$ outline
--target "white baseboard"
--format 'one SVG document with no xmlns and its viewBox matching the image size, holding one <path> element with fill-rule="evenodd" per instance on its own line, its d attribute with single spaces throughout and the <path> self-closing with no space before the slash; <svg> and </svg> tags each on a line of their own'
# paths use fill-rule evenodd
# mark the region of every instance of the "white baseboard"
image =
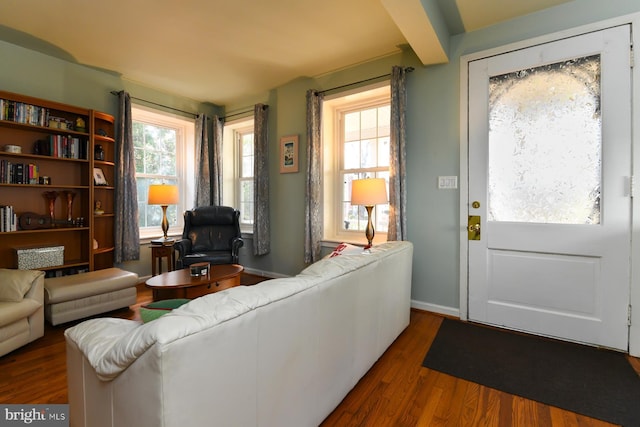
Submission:
<svg viewBox="0 0 640 427">
<path fill-rule="evenodd" d="M 411 300 L 411 307 L 417 309 L 421 310 L 428 311 L 440 314 L 460 318 L 460 313 L 459 309 L 451 307 L 434 304 L 415 300 Z"/>
<path fill-rule="evenodd" d="M 287 275 L 279 273 L 264 271 L 256 269 L 244 267 L 244 272 L 264 277 L 273 278 L 281 278 L 292 277 Z"/>
</svg>

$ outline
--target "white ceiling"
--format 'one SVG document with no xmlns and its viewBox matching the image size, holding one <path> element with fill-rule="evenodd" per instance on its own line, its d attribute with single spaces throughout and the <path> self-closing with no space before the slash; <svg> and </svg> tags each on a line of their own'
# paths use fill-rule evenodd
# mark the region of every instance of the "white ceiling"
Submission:
<svg viewBox="0 0 640 427">
<path fill-rule="evenodd" d="M 409 44 L 425 65 L 447 61 L 446 51 L 440 44 L 432 23 L 445 22 L 449 34 L 470 31 L 565 2 L 570 0 L 319 0 L 113 0 L 105 1 L 83 0 L 1 0 L 0 5 L 0 39 L 65 59 L 120 74 L 122 78 L 170 93 L 222 105 L 274 88 L 302 76 L 316 76 L 398 52 L 400 45 Z M 431 5 L 430 16 L 422 5 L 422 1 Z"/>
</svg>

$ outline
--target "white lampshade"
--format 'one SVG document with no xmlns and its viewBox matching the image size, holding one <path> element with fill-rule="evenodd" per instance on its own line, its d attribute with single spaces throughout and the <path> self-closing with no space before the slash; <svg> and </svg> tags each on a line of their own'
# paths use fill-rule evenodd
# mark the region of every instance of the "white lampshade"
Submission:
<svg viewBox="0 0 640 427">
<path fill-rule="evenodd" d="M 368 178 L 366 179 L 361 179 L 352 181 L 351 202 L 352 205 L 374 206 L 375 205 L 388 203 L 385 178 Z"/>
<path fill-rule="evenodd" d="M 177 204 L 179 199 L 178 196 L 178 188 L 176 185 L 162 184 L 153 184 L 149 185 L 148 194 L 148 205 L 157 205 L 166 206 L 170 205 Z"/>
</svg>

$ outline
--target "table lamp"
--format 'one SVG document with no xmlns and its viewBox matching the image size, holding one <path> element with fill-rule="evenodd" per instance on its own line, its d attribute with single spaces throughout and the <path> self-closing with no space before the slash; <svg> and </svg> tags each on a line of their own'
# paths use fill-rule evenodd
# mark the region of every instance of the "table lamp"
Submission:
<svg viewBox="0 0 640 427">
<path fill-rule="evenodd" d="M 166 244 L 173 243 L 173 239 L 169 239 L 167 235 L 169 227 L 169 224 L 167 219 L 166 212 L 168 205 L 177 204 L 178 202 L 178 188 L 176 185 L 162 184 L 151 184 L 148 189 L 148 205 L 160 205 L 162 209 L 163 213 L 162 225 L 163 237 L 162 239 L 155 239 L 150 242 L 153 244 Z"/>
<path fill-rule="evenodd" d="M 351 205 L 362 205 L 366 208 L 368 216 L 368 222 L 365 233 L 368 243 L 366 249 L 371 248 L 375 232 L 371 218 L 374 205 L 388 203 L 385 178 L 368 178 L 366 179 L 352 180 L 351 199 Z"/>
</svg>

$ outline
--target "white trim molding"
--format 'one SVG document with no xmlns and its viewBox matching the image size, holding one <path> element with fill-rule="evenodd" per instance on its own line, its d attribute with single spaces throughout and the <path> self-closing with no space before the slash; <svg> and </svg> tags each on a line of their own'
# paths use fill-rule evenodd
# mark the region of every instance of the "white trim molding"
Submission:
<svg viewBox="0 0 640 427">
<path fill-rule="evenodd" d="M 459 318 L 460 316 L 460 312 L 457 308 L 439 305 L 420 301 L 415 300 L 411 300 L 411 308 L 422 310 L 448 316 Z"/>
</svg>

